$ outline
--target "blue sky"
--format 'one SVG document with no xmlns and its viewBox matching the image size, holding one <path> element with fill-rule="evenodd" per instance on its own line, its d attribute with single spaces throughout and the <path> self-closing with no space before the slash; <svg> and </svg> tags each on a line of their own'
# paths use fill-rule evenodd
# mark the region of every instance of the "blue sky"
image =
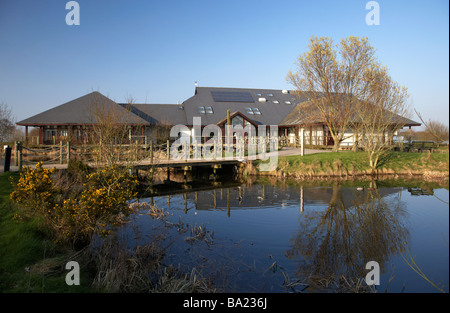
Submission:
<svg viewBox="0 0 450 313">
<path fill-rule="evenodd" d="M 368 12 L 365 0 L 317 1 L 212 0 L 170 1 L 80 0 L 80 26 L 68 26 L 65 21 L 67 11 L 64 0 L 33 1 L 17 0 L 0 0 L 0 101 L 9 104 L 18 121 L 96 90 L 119 102 L 124 102 L 127 96 L 132 96 L 136 102 L 161 103 L 173 103 L 182 102 L 193 95 L 195 81 L 201 86 L 286 89 L 293 88 L 286 81 L 286 74 L 294 65 L 297 56 L 305 52 L 311 35 L 332 37 L 337 44 L 340 39 L 351 35 L 368 37 L 382 63 L 390 68 L 391 75 L 400 84 L 408 88 L 413 106 L 427 119 L 431 118 L 449 124 L 449 5 L 447 0 L 410 1 L 402 0 L 380 0 L 380 25 L 367 26 L 365 19 Z"/>
</svg>

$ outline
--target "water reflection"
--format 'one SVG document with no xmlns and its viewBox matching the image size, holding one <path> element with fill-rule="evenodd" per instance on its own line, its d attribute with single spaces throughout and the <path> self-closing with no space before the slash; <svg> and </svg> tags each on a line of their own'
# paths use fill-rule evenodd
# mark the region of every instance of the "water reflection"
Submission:
<svg viewBox="0 0 450 313">
<path fill-rule="evenodd" d="M 408 225 L 415 199 L 424 195 L 417 191 L 419 187 L 428 194 L 433 192 L 433 187 L 417 184 L 388 187 L 385 182 L 370 181 L 363 184 L 345 182 L 346 186 L 338 182 L 315 184 L 285 182 L 259 182 L 243 184 L 232 182 L 216 187 L 172 191 L 162 196 L 143 199 L 171 212 L 173 221 L 181 220 L 192 225 L 204 225 L 214 232 L 215 245 L 205 247 L 173 245 L 168 253 L 171 262 L 180 262 L 192 266 L 199 266 L 195 262 L 201 258 L 204 274 L 216 276 L 226 268 L 227 291 L 238 292 L 252 291 L 265 292 L 282 292 L 287 290 L 286 285 L 292 287 L 288 291 L 352 291 L 349 282 L 362 281 L 367 273 L 365 266 L 368 261 L 375 261 L 379 263 L 382 275 L 389 275 L 383 282 L 383 289 L 388 284 L 393 260 L 404 251 L 409 251 L 412 231 L 416 236 L 427 236 L 428 228 L 419 233 Z M 430 207 L 444 206 L 443 214 L 448 216 L 448 206 L 430 196 Z M 138 224 L 145 229 L 150 224 L 142 219 Z M 288 285 L 287 278 L 298 283 Z M 342 281 L 346 282 L 346 290 L 342 290 Z M 395 271 L 394 276 L 404 279 Z M 448 269 L 448 259 L 443 261 Z M 445 226 L 448 234 L 448 222 Z"/>
<path fill-rule="evenodd" d="M 298 260 L 297 276 L 309 275 L 313 288 L 323 288 L 323 284 L 318 284 L 325 280 L 328 285 L 331 281 L 336 285 L 340 283 L 335 280 L 353 281 L 366 276 L 365 264 L 370 261 L 377 261 L 380 265 L 381 272 L 385 272 L 388 261 L 392 256 L 404 250 L 408 239 L 409 233 L 403 222 L 406 215 L 401 197 L 391 197 L 387 199 L 383 197 L 399 191 L 395 190 L 385 190 L 381 191 L 376 189 L 359 191 L 341 188 L 338 184 L 334 184 L 331 189 L 332 194 L 326 209 L 322 211 L 306 212 L 307 216 L 300 220 L 300 227 L 298 232 L 291 240 L 291 248 L 287 252 L 288 258 Z"/>
</svg>

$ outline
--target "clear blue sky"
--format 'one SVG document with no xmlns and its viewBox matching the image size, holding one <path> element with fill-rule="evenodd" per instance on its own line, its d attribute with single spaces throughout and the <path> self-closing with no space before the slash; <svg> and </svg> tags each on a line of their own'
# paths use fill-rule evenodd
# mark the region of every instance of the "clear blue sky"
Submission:
<svg viewBox="0 0 450 313">
<path fill-rule="evenodd" d="M 10 105 L 18 121 L 96 90 L 122 103 L 128 94 L 138 102 L 159 103 L 176 103 L 193 96 L 195 80 L 201 86 L 283 89 L 292 87 L 285 80 L 287 72 L 294 67 L 296 57 L 306 51 L 309 39 L 312 35 L 332 37 L 336 42 L 351 35 L 368 37 L 382 63 L 388 66 L 394 79 L 408 88 L 413 105 L 427 119 L 431 118 L 449 124 L 449 5 L 447 0 L 380 0 L 380 25 L 368 26 L 365 21 L 367 12 L 365 0 L 316 1 L 212 0 L 169 1 L 80 0 L 80 26 L 68 26 L 65 22 L 67 1 L 61 0 L 0 0 L 0 101 Z"/>
</svg>

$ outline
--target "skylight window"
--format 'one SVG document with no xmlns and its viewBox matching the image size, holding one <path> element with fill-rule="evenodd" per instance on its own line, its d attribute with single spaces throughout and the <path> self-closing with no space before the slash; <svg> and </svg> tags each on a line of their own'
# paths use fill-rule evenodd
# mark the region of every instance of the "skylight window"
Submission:
<svg viewBox="0 0 450 313">
<path fill-rule="evenodd" d="M 273 94 L 272 93 L 268 93 L 267 96 L 269 97 L 273 97 Z"/>
<path fill-rule="evenodd" d="M 275 104 L 278 104 L 280 102 L 277 100 L 273 100 L 274 105 Z"/>
<path fill-rule="evenodd" d="M 211 106 L 203 107 L 205 106 L 199 106 L 198 108 L 198 112 L 201 114 L 213 114 L 213 110 Z"/>
<path fill-rule="evenodd" d="M 261 115 L 261 113 L 259 109 L 257 108 L 246 108 L 246 112 L 250 115 Z"/>
<path fill-rule="evenodd" d="M 291 101 L 285 101 L 285 104 L 292 104 Z"/>
<path fill-rule="evenodd" d="M 256 93 L 256 97 L 257 95 L 258 97 L 263 95 L 260 93 Z"/>
<path fill-rule="evenodd" d="M 253 113 L 253 114 L 260 115 L 261 115 L 261 113 L 258 108 L 254 108 L 252 109 Z"/>
</svg>

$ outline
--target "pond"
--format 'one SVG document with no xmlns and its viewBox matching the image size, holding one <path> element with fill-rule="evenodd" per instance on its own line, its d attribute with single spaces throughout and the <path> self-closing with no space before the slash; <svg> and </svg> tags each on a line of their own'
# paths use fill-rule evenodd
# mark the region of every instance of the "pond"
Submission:
<svg viewBox="0 0 450 313">
<path fill-rule="evenodd" d="M 133 245 L 144 244 L 158 231 L 163 231 L 166 247 L 165 264 L 173 264 L 187 270 L 194 267 L 205 277 L 212 279 L 220 292 L 360 292 L 368 291 L 364 279 L 371 269 L 366 269 L 367 262 L 376 261 L 380 267 L 379 286 L 371 286 L 379 292 L 405 293 L 448 291 L 449 279 L 449 199 L 448 180 L 443 184 L 416 182 L 325 182 L 307 183 L 288 181 L 267 181 L 225 184 L 204 190 L 187 190 L 174 194 L 141 199 L 138 201 L 152 203 L 169 214 L 166 226 L 161 226 L 161 221 L 152 218 L 144 209 L 134 216 L 132 222 L 122 229 L 121 235 Z"/>
</svg>

